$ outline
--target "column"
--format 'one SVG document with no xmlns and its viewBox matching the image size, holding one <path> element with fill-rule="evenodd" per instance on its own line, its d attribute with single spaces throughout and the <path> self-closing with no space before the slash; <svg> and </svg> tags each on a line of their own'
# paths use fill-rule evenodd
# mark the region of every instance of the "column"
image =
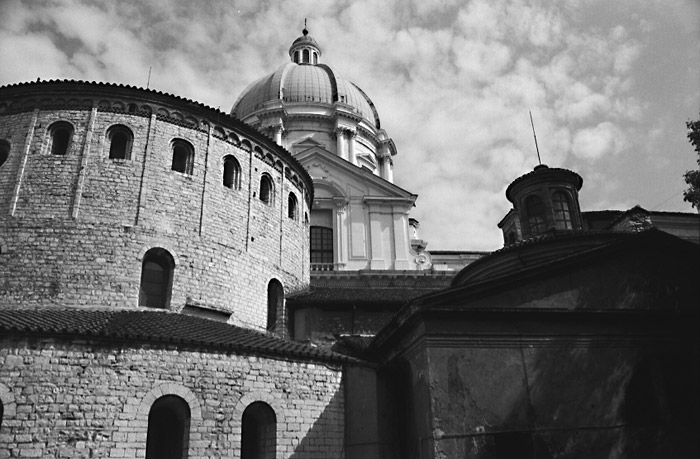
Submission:
<svg viewBox="0 0 700 459">
<path fill-rule="evenodd" d="M 348 159 L 352 164 L 357 165 L 355 150 L 355 139 L 357 135 L 356 131 L 347 130 L 348 140 Z"/>
<path fill-rule="evenodd" d="M 342 158 L 348 161 L 348 156 L 346 140 L 345 135 L 345 128 L 337 128 L 336 130 L 337 146 L 337 150 L 336 154 Z"/>
</svg>

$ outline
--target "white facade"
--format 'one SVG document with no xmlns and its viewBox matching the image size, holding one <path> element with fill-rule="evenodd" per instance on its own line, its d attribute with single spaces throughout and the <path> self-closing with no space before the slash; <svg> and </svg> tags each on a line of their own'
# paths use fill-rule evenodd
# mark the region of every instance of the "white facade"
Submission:
<svg viewBox="0 0 700 459">
<path fill-rule="evenodd" d="M 241 95 L 231 110 L 231 114 L 265 132 L 294 155 L 308 171 L 314 181 L 315 197 L 310 217 L 312 244 L 312 267 L 318 270 L 407 270 L 430 268 L 430 257 L 426 251 L 417 252 L 412 249 L 408 214 L 418 197 L 393 184 L 393 158 L 397 153 L 394 143 L 380 126 L 380 120 L 373 103 L 359 87 L 337 75 L 326 65 L 319 63 L 321 48 L 305 31 L 290 47 L 289 54 L 292 61 L 279 67 L 275 72 L 252 83 Z M 314 261 L 314 227 L 332 230 L 332 263 L 327 252 L 322 262 Z"/>
</svg>

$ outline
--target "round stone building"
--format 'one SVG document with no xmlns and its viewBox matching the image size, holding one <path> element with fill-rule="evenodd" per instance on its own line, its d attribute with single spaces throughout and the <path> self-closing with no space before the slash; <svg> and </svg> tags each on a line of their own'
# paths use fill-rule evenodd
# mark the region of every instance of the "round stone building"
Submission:
<svg viewBox="0 0 700 459">
<path fill-rule="evenodd" d="M 5 304 L 124 307 L 145 306 L 179 311 L 188 307 L 231 316 L 229 322 L 257 329 L 274 329 L 281 316 L 282 294 L 308 286 L 309 273 L 308 220 L 314 185 L 306 171 L 287 151 L 248 125 L 199 103 L 154 91 L 116 85 L 69 81 L 50 81 L 14 85 L 0 88 L 0 270 L 3 274 L 0 298 Z"/>
</svg>

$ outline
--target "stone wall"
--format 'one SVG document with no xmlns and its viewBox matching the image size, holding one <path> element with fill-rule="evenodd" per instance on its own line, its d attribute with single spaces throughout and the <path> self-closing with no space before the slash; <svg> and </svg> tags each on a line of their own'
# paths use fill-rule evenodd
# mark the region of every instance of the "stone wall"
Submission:
<svg viewBox="0 0 700 459">
<path fill-rule="evenodd" d="M 279 279 L 287 293 L 309 285 L 308 216 L 312 184 L 299 164 L 267 138 L 248 127 L 235 130 L 236 120 L 173 96 L 157 95 L 148 91 L 74 83 L 55 88 L 37 83 L 31 90 L 45 92 L 48 99 L 37 101 L 30 89 L 0 88 L 0 138 L 10 144 L 10 156 L 0 168 L 0 273 L 0 297 L 5 303 L 76 305 L 138 306 L 142 258 L 150 248 L 166 248 L 175 261 L 170 309 L 178 310 L 188 303 L 231 312 L 233 323 L 258 328 L 265 328 L 267 285 L 271 279 Z M 109 159 L 109 127 L 122 124 L 134 134 L 129 159 Z M 194 161 L 191 174 L 172 170 L 173 140 L 184 139 L 194 147 Z M 51 125 L 57 121 L 69 122 L 74 130 L 66 156 L 51 155 Z M 240 166 L 240 186 L 229 188 L 223 185 L 224 157 L 233 156 Z M 274 192 L 269 204 L 258 199 L 262 173 L 272 177 Z M 288 201 L 291 192 L 299 205 L 295 218 L 289 218 Z M 57 98 L 72 91 L 82 95 L 70 100 Z"/>
<path fill-rule="evenodd" d="M 344 430 L 344 410 L 342 368 L 320 363 L 287 361 L 259 356 L 207 351 L 202 349 L 165 348 L 145 345 L 40 339 L 6 339 L 0 343 L 0 397 L 4 410 L 0 433 L 0 457 L 57 457 L 145 458 L 149 411 L 154 401 L 163 395 L 171 394 L 182 398 L 190 407 L 189 458 L 240 457 L 242 415 L 247 406 L 256 401 L 265 402 L 275 411 L 277 458 L 343 458 Z"/>
</svg>

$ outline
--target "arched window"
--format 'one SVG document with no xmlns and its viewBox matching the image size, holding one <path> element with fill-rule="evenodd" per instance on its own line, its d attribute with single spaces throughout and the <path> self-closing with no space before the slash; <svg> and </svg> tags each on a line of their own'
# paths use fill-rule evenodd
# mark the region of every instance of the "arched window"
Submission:
<svg viewBox="0 0 700 459">
<path fill-rule="evenodd" d="M 169 304 L 172 287 L 172 283 L 174 267 L 174 261 L 171 255 L 165 250 L 161 248 L 153 248 L 148 251 L 143 258 L 139 297 L 139 306 L 158 308 L 167 308 Z"/>
<path fill-rule="evenodd" d="M 228 188 L 235 189 L 240 189 L 240 166 L 238 162 L 234 157 L 229 155 L 224 158 L 223 185 Z"/>
<path fill-rule="evenodd" d="M 527 223 L 530 230 L 531 235 L 537 235 L 544 232 L 546 229 L 545 213 L 544 204 L 540 197 L 534 195 L 528 197 L 525 203 Z"/>
<path fill-rule="evenodd" d="M 268 404 L 259 401 L 250 404 L 243 413 L 242 424 L 241 459 L 274 459 L 276 455 L 276 416 L 274 411 Z"/>
<path fill-rule="evenodd" d="M 308 63 L 310 62 L 309 51 L 308 49 L 304 49 L 303 52 L 303 63 Z"/>
<path fill-rule="evenodd" d="M 10 143 L 4 140 L 0 140 L 0 168 L 6 162 L 9 156 L 10 150 Z"/>
<path fill-rule="evenodd" d="M 292 193 L 290 191 L 288 198 L 288 218 L 295 220 L 299 219 L 298 218 L 298 202 L 296 196 Z"/>
<path fill-rule="evenodd" d="M 190 422 L 190 409 L 185 400 L 175 395 L 164 395 L 156 400 L 149 411 L 148 421 L 146 459 L 186 459 L 188 455 L 188 449 Z"/>
<path fill-rule="evenodd" d="M 180 139 L 175 139 L 172 143 L 172 149 L 173 153 L 172 158 L 172 170 L 186 174 L 191 175 L 193 171 L 194 157 L 194 147 L 187 141 Z"/>
<path fill-rule="evenodd" d="M 294 52 L 294 61 L 295 63 L 299 63 L 300 61 L 299 56 L 299 52 L 298 50 Z"/>
<path fill-rule="evenodd" d="M 552 198 L 555 228 L 558 229 L 573 229 L 569 201 L 565 193 L 561 191 L 557 191 L 553 193 Z"/>
<path fill-rule="evenodd" d="M 274 202 L 274 190 L 272 180 L 269 175 L 263 174 L 260 181 L 259 199 L 269 205 L 272 205 Z"/>
<path fill-rule="evenodd" d="M 310 231 L 310 261 L 312 265 L 312 269 L 321 270 L 331 270 L 333 262 L 333 231 L 331 228 L 316 226 L 311 226 Z"/>
<path fill-rule="evenodd" d="M 268 283 L 267 294 L 267 323 L 266 327 L 267 331 L 274 332 L 277 324 L 278 316 L 278 311 L 281 311 L 284 303 L 284 291 L 281 283 L 277 279 L 273 279 Z"/>
<path fill-rule="evenodd" d="M 109 158 L 112 159 L 131 159 L 131 152 L 133 141 L 133 134 L 130 129 L 122 125 L 114 125 L 108 129 L 107 134 L 110 143 Z"/>
<path fill-rule="evenodd" d="M 73 126 L 69 123 L 64 121 L 60 121 L 53 124 L 49 127 L 50 141 L 50 152 L 54 155 L 66 155 L 70 146 L 73 133 Z"/>
<path fill-rule="evenodd" d="M 318 62 L 318 54 L 315 52 L 311 53 L 313 54 L 313 63 L 315 66 Z"/>
</svg>

